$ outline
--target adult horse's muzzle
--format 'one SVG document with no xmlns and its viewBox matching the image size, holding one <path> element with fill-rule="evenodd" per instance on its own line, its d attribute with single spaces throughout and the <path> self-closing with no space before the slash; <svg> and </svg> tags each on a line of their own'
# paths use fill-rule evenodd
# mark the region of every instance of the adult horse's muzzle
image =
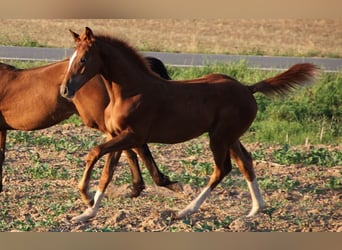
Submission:
<svg viewBox="0 0 342 250">
<path fill-rule="evenodd" d="M 65 98 L 70 100 L 71 99 L 72 99 L 75 94 L 75 91 L 74 91 L 67 86 L 67 84 L 62 84 L 60 87 L 60 92 L 61 96 Z"/>
</svg>

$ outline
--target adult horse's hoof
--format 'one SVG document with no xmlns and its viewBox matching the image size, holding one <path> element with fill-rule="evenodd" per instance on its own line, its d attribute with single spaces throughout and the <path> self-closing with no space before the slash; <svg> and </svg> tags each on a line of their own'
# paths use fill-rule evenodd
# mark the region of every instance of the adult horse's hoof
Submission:
<svg viewBox="0 0 342 250">
<path fill-rule="evenodd" d="M 176 181 L 172 181 L 172 183 L 170 180 L 170 183 L 164 186 L 167 188 L 175 192 L 179 193 L 183 193 L 184 191 L 182 184 L 180 184 L 180 183 Z"/>
<path fill-rule="evenodd" d="M 141 192 L 145 189 L 145 185 L 134 185 L 133 183 L 133 187 L 132 190 L 128 195 L 129 198 L 135 198 L 139 196 L 140 196 Z"/>
</svg>

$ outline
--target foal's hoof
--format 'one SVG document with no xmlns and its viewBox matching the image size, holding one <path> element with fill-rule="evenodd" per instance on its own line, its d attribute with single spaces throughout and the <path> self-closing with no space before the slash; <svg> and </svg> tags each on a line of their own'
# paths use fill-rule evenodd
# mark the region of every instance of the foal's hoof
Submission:
<svg viewBox="0 0 342 250">
<path fill-rule="evenodd" d="M 260 212 L 265 208 L 265 205 L 263 205 L 259 207 L 253 207 L 249 213 L 246 217 L 252 217 L 259 213 Z"/>
<path fill-rule="evenodd" d="M 84 222 L 85 222 L 92 218 L 96 216 L 97 210 L 96 212 L 93 208 L 89 208 L 87 209 L 80 215 L 76 216 L 72 218 L 71 217 L 71 222 L 75 223 Z"/>
<path fill-rule="evenodd" d="M 191 209 L 186 209 L 188 208 L 181 210 L 175 213 L 175 215 L 174 219 L 179 220 L 184 219 L 184 218 L 189 216 L 196 212 L 197 211 L 195 211 Z"/>
</svg>

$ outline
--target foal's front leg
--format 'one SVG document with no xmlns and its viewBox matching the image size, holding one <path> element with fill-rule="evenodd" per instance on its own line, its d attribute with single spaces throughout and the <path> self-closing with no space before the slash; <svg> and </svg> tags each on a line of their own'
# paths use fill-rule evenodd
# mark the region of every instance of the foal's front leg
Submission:
<svg viewBox="0 0 342 250">
<path fill-rule="evenodd" d="M 83 175 L 79 183 L 78 187 L 83 201 L 87 206 L 92 207 L 94 203 L 94 200 L 92 196 L 89 192 L 89 184 L 92 170 L 95 164 L 86 164 L 86 167 L 83 173 Z M 121 155 L 121 151 L 117 152 L 113 152 L 108 155 L 103 170 L 101 177 L 103 178 L 107 177 L 111 179 L 111 176 L 110 176 L 105 173 L 110 173 L 110 169 L 113 169 L 117 164 Z M 107 183 L 104 188 L 106 188 L 108 184 L 109 183 Z"/>
<path fill-rule="evenodd" d="M 124 132 L 119 135 L 104 143 L 91 149 L 87 156 L 86 163 L 86 167 L 82 178 L 80 184 L 81 195 L 83 200 L 87 201 L 89 184 L 90 174 L 94 166 L 99 159 L 105 154 L 110 153 L 115 155 L 113 160 L 117 162 L 121 154 L 121 151 L 127 149 L 135 147 L 137 143 L 135 139 L 134 134 L 128 132 Z M 115 168 L 108 163 L 103 170 L 100 182 L 99 187 L 101 187 L 102 183 L 108 183 L 104 185 L 102 190 L 98 189 L 94 197 L 93 202 L 88 202 L 92 206 L 89 207 L 80 215 L 72 218 L 72 221 L 77 222 L 85 221 L 95 216 L 96 215 L 101 203 L 101 201 L 104 195 L 105 188 L 108 185 L 109 181 L 112 177 Z"/>
</svg>

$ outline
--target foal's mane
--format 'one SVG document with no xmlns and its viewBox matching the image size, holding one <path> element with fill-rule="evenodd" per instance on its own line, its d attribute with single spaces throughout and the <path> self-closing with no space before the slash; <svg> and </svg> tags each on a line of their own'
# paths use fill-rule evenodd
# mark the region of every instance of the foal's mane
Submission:
<svg viewBox="0 0 342 250">
<path fill-rule="evenodd" d="M 121 39 L 113 37 L 107 35 L 99 34 L 100 35 L 95 35 L 95 39 L 105 43 L 122 51 L 124 51 L 126 57 L 137 63 L 138 66 L 145 71 L 154 75 L 155 75 L 148 65 L 147 62 L 143 56 L 134 48 L 125 41 Z"/>
</svg>

